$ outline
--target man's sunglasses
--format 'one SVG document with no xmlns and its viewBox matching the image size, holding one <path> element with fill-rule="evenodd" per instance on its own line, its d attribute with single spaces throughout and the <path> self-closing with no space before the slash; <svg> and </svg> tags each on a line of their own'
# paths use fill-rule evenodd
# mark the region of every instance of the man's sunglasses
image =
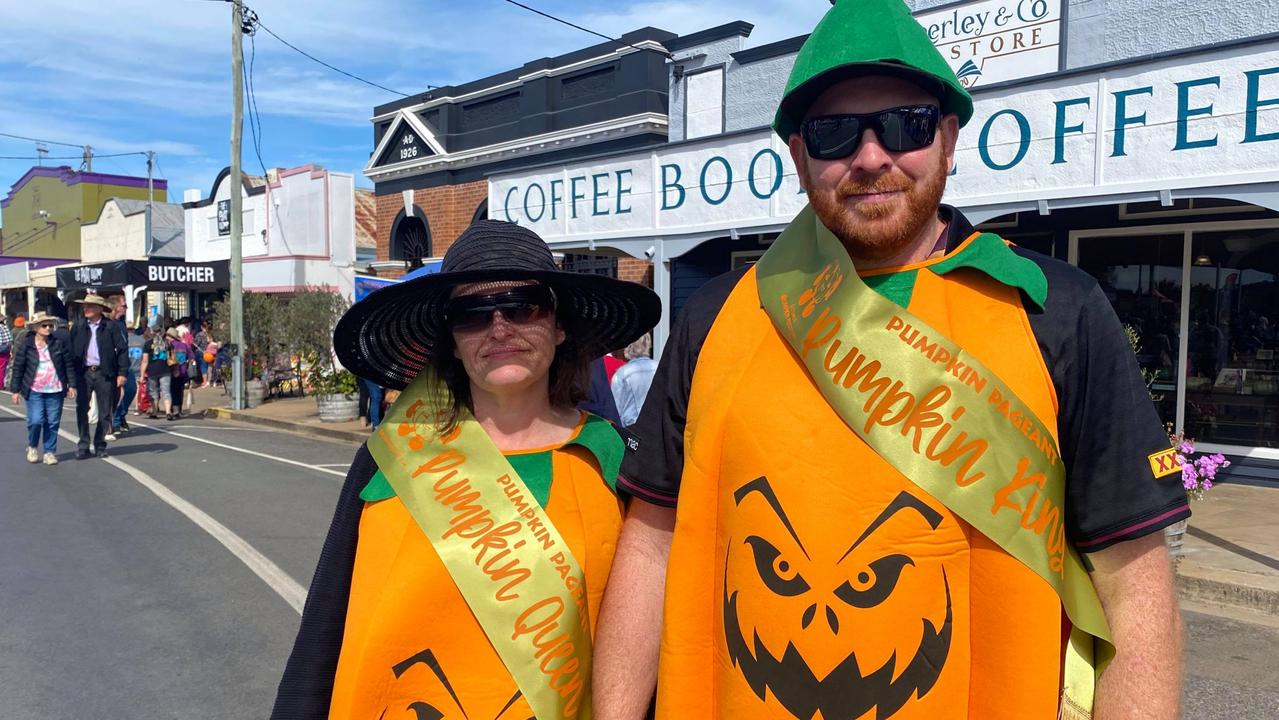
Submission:
<svg viewBox="0 0 1279 720">
<path fill-rule="evenodd" d="M 528 285 L 493 294 L 459 296 L 448 301 L 444 314 L 445 323 L 451 330 L 466 331 L 486 328 L 492 321 L 495 313 L 500 312 L 505 320 L 514 324 L 525 324 L 543 319 L 549 314 L 553 316 L 556 306 L 556 299 L 552 289 L 543 285 Z"/>
<path fill-rule="evenodd" d="M 940 115 L 939 108 L 930 104 L 892 108 L 874 113 L 825 115 L 808 118 L 801 123 L 801 134 L 810 157 L 820 160 L 834 160 L 849 157 L 857 151 L 866 128 L 872 129 L 881 145 L 890 152 L 905 152 L 927 147 L 933 143 Z"/>
</svg>

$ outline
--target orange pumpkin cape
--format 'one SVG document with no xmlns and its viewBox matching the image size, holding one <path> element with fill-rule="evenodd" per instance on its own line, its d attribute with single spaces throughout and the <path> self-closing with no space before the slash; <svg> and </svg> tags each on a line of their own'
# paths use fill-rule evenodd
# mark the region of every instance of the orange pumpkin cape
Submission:
<svg viewBox="0 0 1279 720">
<path fill-rule="evenodd" d="M 973 270 L 915 272 L 908 310 L 876 295 L 858 278 L 841 246 L 806 208 L 732 292 L 700 350 L 690 393 L 684 469 L 670 564 L 659 680 L 658 718 L 932 718 L 1086 717 L 1091 708 L 1093 638 L 1073 631 L 1078 624 L 1103 640 L 1106 630 L 1091 584 L 1051 577 L 1083 570 L 1065 539 L 1060 478 L 1049 483 L 1056 457 L 1056 396 L 1015 287 Z M 976 235 L 948 257 L 905 270 L 956 265 L 965 252 L 1009 252 L 998 238 Z M 939 480 L 981 497 L 959 501 Z M 848 392 L 854 412 L 830 397 Z"/>
<path fill-rule="evenodd" d="M 435 433 L 434 388 L 409 386 L 368 446 L 380 469 L 361 496 L 371 500 L 362 513 L 347 619 L 330 712 L 330 717 L 451 717 L 514 718 L 589 718 L 591 620 L 598 608 L 621 520 L 620 504 L 602 476 L 615 475 L 622 442 L 605 421 L 587 415 L 566 446 L 503 457 L 469 414 L 451 433 Z M 549 449 L 548 481 L 542 484 L 534 460 Z M 513 468 L 517 465 L 534 476 L 526 486 Z"/>
</svg>

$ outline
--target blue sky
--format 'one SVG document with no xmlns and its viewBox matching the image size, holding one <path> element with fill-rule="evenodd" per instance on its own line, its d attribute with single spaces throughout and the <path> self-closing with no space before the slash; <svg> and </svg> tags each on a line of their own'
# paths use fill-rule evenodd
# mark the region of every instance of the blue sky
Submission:
<svg viewBox="0 0 1279 720">
<path fill-rule="evenodd" d="M 10 0 L 0 3 L 0 132 L 94 147 L 96 155 L 156 150 L 160 177 L 168 178 L 171 199 L 180 200 L 183 189 L 198 188 L 206 195 L 217 172 L 229 162 L 230 96 L 230 4 L 214 0 Z M 265 25 L 293 44 L 342 69 L 411 95 L 429 85 L 457 84 L 600 42 L 598 38 L 537 16 L 500 0 L 254 0 L 248 3 Z M 310 162 L 356 175 L 358 185 L 372 187 L 361 172 L 371 150 L 371 108 L 399 96 L 355 82 L 311 62 L 260 30 L 255 39 L 254 83 L 262 125 L 262 159 L 268 167 L 293 167 Z M 748 43 L 753 46 L 808 32 L 829 6 L 827 0 L 754 0 L 568 2 L 563 0 L 528 0 L 524 3 L 613 37 L 650 24 L 682 35 L 738 19 L 756 24 Z M 145 159 L 135 156 L 95 159 L 94 171 L 145 175 Z M 0 197 L 34 164 L 33 160 L 0 160 Z M 33 143 L 0 137 L 0 156 L 36 156 Z M 245 120 L 243 161 L 246 172 L 261 173 Z M 76 148 L 50 146 L 50 156 L 78 155 Z M 78 160 L 48 161 L 44 164 L 80 166 Z M 245 37 L 246 63 L 252 46 Z"/>
</svg>

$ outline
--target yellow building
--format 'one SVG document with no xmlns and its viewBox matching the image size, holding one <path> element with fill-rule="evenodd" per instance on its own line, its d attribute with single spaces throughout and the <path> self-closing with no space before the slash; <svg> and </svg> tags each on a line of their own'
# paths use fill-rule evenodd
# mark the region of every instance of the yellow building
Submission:
<svg viewBox="0 0 1279 720">
<path fill-rule="evenodd" d="M 145 200 L 148 194 L 147 178 L 89 172 L 77 172 L 66 166 L 56 167 L 33 167 L 11 188 L 8 194 L 0 203 L 0 222 L 4 229 L 3 243 L 0 247 L 0 255 L 30 257 L 79 259 L 81 246 L 81 224 L 96 220 L 106 200 L 111 197 Z M 153 183 L 153 201 L 164 202 L 167 198 L 167 181 L 156 179 Z"/>
</svg>

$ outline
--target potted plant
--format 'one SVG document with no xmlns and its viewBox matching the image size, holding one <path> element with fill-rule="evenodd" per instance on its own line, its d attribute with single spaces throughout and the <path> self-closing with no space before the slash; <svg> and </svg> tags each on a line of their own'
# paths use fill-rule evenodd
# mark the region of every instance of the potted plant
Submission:
<svg viewBox="0 0 1279 720">
<path fill-rule="evenodd" d="M 355 420 L 358 416 L 358 394 L 355 376 L 346 369 L 337 367 L 330 357 L 327 362 L 318 359 L 310 363 L 306 377 L 316 401 L 321 422 L 341 422 Z"/>
</svg>

